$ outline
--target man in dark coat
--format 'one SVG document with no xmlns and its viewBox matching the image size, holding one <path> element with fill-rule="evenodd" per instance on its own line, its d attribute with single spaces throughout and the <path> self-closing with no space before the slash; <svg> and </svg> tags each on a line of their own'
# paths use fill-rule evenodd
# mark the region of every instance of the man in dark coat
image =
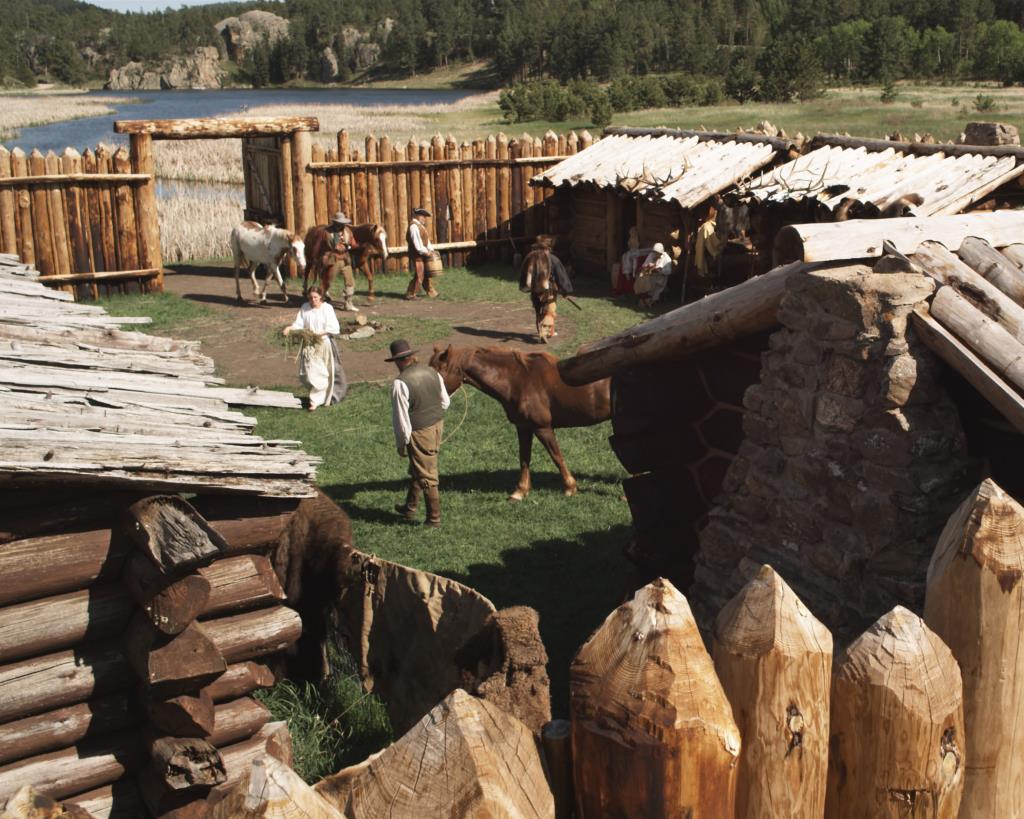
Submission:
<svg viewBox="0 0 1024 819">
<path fill-rule="evenodd" d="M 552 252 L 553 240 L 549 235 L 539 235 L 532 248 L 523 261 L 520 271 L 520 291 L 530 293 L 535 314 L 538 337 L 542 343 L 547 343 L 548 339 L 556 336 L 555 323 L 557 312 L 557 293 L 570 294 L 574 291 L 572 283 L 563 264 Z"/>
</svg>

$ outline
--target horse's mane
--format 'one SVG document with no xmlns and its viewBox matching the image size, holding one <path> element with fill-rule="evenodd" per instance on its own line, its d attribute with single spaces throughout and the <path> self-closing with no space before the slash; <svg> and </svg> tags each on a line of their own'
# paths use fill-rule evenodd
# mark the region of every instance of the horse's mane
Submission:
<svg viewBox="0 0 1024 819">
<path fill-rule="evenodd" d="M 524 369 L 528 369 L 530 364 L 539 360 L 548 363 L 556 363 L 557 359 L 552 354 L 542 351 L 527 351 L 513 350 L 496 346 L 477 348 L 452 346 L 452 350 L 459 350 L 460 355 L 474 352 L 494 355 L 500 358 L 510 358 L 514 360 Z"/>
</svg>

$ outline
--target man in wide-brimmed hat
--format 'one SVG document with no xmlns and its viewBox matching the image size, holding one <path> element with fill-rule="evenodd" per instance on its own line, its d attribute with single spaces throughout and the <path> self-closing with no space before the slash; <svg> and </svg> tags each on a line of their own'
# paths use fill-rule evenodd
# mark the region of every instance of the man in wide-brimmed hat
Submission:
<svg viewBox="0 0 1024 819">
<path fill-rule="evenodd" d="M 345 283 L 343 309 L 358 312 L 358 308 L 354 304 L 355 283 L 350 250 L 357 243 L 351 228 L 352 221 L 344 212 L 338 211 L 332 216 L 327 230 L 329 250 L 322 263 L 330 272 L 329 282 L 340 273 Z"/>
<path fill-rule="evenodd" d="M 410 480 L 405 504 L 396 504 L 395 508 L 406 520 L 415 521 L 420 494 L 425 495 L 426 509 L 425 525 L 436 528 L 441 526 L 438 459 L 443 430 L 443 416 L 451 401 L 441 375 L 431 367 L 418 362 L 407 340 L 399 339 L 390 344 L 390 355 L 385 361 L 394 362 L 400 373 L 392 385 L 392 417 L 394 434 L 399 456 L 408 457 Z"/>
<path fill-rule="evenodd" d="M 542 234 L 536 237 L 534 245 L 524 259 L 520 269 L 520 290 L 530 294 L 535 315 L 538 338 L 543 343 L 556 336 L 555 323 L 557 312 L 557 293 L 569 294 L 573 292 L 572 282 L 560 260 L 553 253 L 554 237 Z"/>
<path fill-rule="evenodd" d="M 416 299 L 418 290 L 422 286 L 429 297 L 434 298 L 438 293 L 430 276 L 426 271 L 426 260 L 434 253 L 424 219 L 432 217 L 429 210 L 419 207 L 412 211 L 412 217 L 407 232 L 408 254 L 410 269 L 412 276 L 405 295 L 406 300 Z"/>
</svg>

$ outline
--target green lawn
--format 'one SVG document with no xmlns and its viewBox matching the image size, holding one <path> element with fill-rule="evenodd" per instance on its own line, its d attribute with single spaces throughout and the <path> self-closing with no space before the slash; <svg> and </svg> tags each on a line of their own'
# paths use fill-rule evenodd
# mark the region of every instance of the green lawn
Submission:
<svg viewBox="0 0 1024 819">
<path fill-rule="evenodd" d="M 165 292 L 159 293 L 116 295 L 99 299 L 93 303 L 106 309 L 109 314 L 115 316 L 149 316 L 153 323 L 146 325 L 139 325 L 133 328 L 152 334 L 169 334 L 184 333 L 191 322 L 212 317 L 216 314 L 212 309 L 196 302 L 184 299 L 174 294 Z"/>
<path fill-rule="evenodd" d="M 448 576 L 477 589 L 500 607 L 525 603 L 539 610 L 542 636 L 550 656 L 549 670 L 556 715 L 567 716 L 568 665 L 575 650 L 622 598 L 629 568 L 621 551 L 629 536 L 629 512 L 619 483 L 625 474 L 606 443 L 611 425 L 558 432 L 561 444 L 581 489 L 575 498 L 562 497 L 559 476 L 541 446 L 534 449 L 534 490 L 522 504 L 509 504 L 506 499 L 516 482 L 518 463 L 516 435 L 497 402 L 466 388 L 454 394 L 446 423 L 447 440 L 441 454 L 443 529 L 437 530 L 404 524 L 392 507 L 404 498 L 407 463 L 395 453 L 387 387 L 355 385 L 344 403 L 312 414 L 281 410 L 253 410 L 262 437 L 300 439 L 305 450 L 324 459 L 319 471 L 319 485 L 352 517 L 356 546 L 383 558 Z"/>
</svg>

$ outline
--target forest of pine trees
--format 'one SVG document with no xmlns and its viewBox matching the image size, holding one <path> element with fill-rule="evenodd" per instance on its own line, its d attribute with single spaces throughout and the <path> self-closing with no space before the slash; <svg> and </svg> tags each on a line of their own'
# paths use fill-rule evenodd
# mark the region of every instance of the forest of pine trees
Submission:
<svg viewBox="0 0 1024 819">
<path fill-rule="evenodd" d="M 257 7 L 290 19 L 290 37 L 257 55 L 247 69 L 259 83 L 318 78 L 320 52 L 329 45 L 338 53 L 341 79 L 347 79 L 349 61 L 339 34 L 346 25 L 371 33 L 383 50 L 377 72 L 403 77 L 464 60 L 489 59 L 496 84 L 507 86 L 534 80 L 609 82 L 621 78 L 663 73 L 720 79 L 727 94 L 736 98 L 790 99 L 812 94 L 829 82 L 885 83 L 905 78 L 996 80 L 1008 83 L 1024 83 L 1024 4 L 1019 0 L 359 0 L 293 0 L 205 5 L 145 14 L 114 13 L 76 0 L 5 0 L 0 26 L 7 47 L 0 51 L 0 79 L 28 84 L 44 79 L 73 84 L 103 78 L 111 67 L 133 60 L 155 60 L 175 56 L 201 45 L 216 45 L 215 21 Z"/>
</svg>

